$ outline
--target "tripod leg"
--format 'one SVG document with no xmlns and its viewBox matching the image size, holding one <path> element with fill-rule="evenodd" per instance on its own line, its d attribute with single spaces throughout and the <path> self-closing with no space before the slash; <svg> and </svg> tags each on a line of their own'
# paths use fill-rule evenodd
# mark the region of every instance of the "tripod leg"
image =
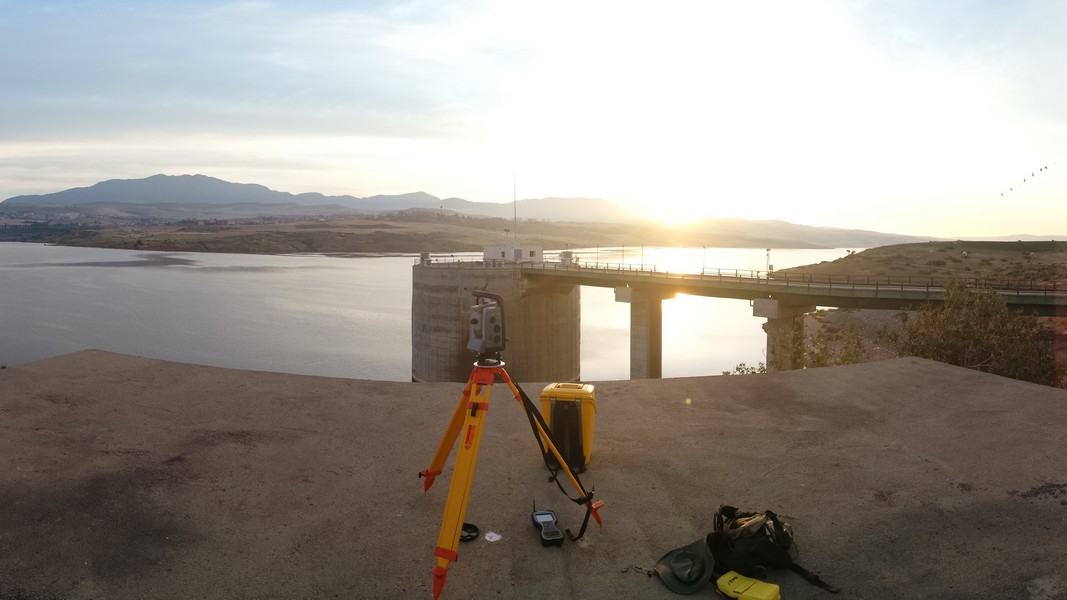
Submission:
<svg viewBox="0 0 1067 600">
<path fill-rule="evenodd" d="M 467 410 L 473 384 L 473 372 L 466 385 L 429 467 L 418 474 L 425 478 L 424 487 L 424 492 L 428 491 L 434 482 L 436 477 L 441 473 L 445 463 L 455 443 L 464 420 L 464 416 Z"/>
<path fill-rule="evenodd" d="M 586 491 L 580 483 L 574 476 L 572 470 L 554 443 L 549 433 L 542 427 L 541 423 L 534 421 L 536 428 L 544 443 L 546 448 L 556 459 L 561 467 L 561 471 L 565 473 L 576 491 L 583 497 L 587 495 Z M 521 405 L 522 401 L 521 393 L 517 387 L 509 377 L 505 376 L 504 380 L 512 392 L 517 402 Z"/>
<path fill-rule="evenodd" d="M 556 446 L 548 432 L 539 418 L 532 420 L 537 433 L 543 441 L 544 446 L 555 458 L 570 482 L 587 508 L 586 523 L 590 514 L 602 527 L 602 521 L 597 510 L 603 505 L 603 501 L 593 502 L 591 494 L 586 491 Z M 523 405 L 523 393 L 504 370 L 500 369 L 501 378 L 508 386 L 519 405 Z M 585 527 L 583 523 L 582 533 L 584 534 Z"/>
<path fill-rule="evenodd" d="M 438 597 L 444 585 L 449 563 L 456 560 L 458 556 L 456 552 L 467 506 L 487 410 L 493 375 L 489 372 L 487 381 L 479 374 L 472 375 L 473 386 L 468 384 L 470 393 L 466 395 L 467 402 L 462 425 L 462 437 L 458 449 L 449 491 L 435 552 L 437 566 L 432 572 L 434 579 L 434 599 Z"/>
</svg>

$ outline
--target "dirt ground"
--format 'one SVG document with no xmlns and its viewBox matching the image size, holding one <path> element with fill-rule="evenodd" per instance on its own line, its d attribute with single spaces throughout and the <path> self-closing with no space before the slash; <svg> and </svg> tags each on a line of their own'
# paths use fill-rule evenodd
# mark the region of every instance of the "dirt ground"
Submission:
<svg viewBox="0 0 1067 600">
<path fill-rule="evenodd" d="M 719 504 L 778 511 L 794 525 L 802 564 L 844 590 L 833 596 L 784 571 L 767 575 L 787 599 L 1067 599 L 1067 427 L 1067 392 L 917 359 L 895 359 L 848 366 L 759 375 L 598 382 L 593 456 L 582 479 L 604 502 L 604 526 L 561 548 L 542 548 L 530 521 L 531 505 L 556 510 L 563 527 L 577 528 L 583 513 L 549 483 L 525 416 L 504 390 L 494 390 L 466 516 L 484 535 L 460 546 L 441 598 L 678 598 L 647 572 L 664 553 L 706 535 Z M 0 597 L 6 600 L 431 598 L 433 554 L 451 469 L 425 494 L 417 473 L 428 466 L 463 385 L 364 381 L 221 369 L 90 350 L 0 370 Z M 520 383 L 533 397 L 545 383 Z"/>
</svg>

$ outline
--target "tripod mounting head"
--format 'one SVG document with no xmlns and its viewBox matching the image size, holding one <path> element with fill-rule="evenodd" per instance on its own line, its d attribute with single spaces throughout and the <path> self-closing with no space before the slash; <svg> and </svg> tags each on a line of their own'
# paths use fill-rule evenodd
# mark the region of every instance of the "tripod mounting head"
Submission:
<svg viewBox="0 0 1067 600">
<path fill-rule="evenodd" d="M 475 304 L 470 307 L 470 317 L 468 323 L 468 340 L 467 349 L 477 353 L 480 363 L 483 358 L 499 360 L 500 354 L 505 348 L 507 342 L 505 327 L 503 300 L 500 295 L 483 291 L 474 291 Z"/>
</svg>

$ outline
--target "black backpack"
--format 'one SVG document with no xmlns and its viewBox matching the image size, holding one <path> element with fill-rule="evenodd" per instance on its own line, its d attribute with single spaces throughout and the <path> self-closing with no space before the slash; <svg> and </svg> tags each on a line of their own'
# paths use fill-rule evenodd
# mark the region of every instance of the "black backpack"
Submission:
<svg viewBox="0 0 1067 600">
<path fill-rule="evenodd" d="M 768 510 L 761 512 L 743 512 L 731 506 L 721 505 L 714 517 L 714 531 L 707 536 L 707 541 L 715 560 L 715 571 L 720 574 L 729 571 L 735 571 L 748 577 L 763 578 L 769 569 L 789 568 L 811 583 L 825 590 L 836 593 L 840 590 L 827 583 L 795 562 L 797 551 L 791 526 L 780 519 L 776 513 Z"/>
</svg>

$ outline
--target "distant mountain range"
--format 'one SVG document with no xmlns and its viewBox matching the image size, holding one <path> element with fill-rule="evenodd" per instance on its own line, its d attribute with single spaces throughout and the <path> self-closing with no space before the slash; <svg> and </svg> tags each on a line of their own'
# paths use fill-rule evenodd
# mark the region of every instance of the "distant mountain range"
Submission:
<svg viewBox="0 0 1067 600">
<path fill-rule="evenodd" d="M 623 221 L 634 216 L 628 207 L 599 199 L 548 198 L 503 204 L 467 201 L 459 198 L 442 199 L 422 191 L 397 195 L 379 195 L 363 198 L 348 195 L 330 196 L 319 193 L 294 194 L 272 190 L 262 185 L 233 183 L 202 175 L 183 175 L 173 176 L 160 174 L 141 179 L 104 181 L 88 187 L 70 189 L 50 194 L 17 196 L 3 201 L 7 205 L 24 204 L 64 206 L 77 206 L 91 204 L 173 204 L 222 206 L 235 205 L 294 205 L 334 212 L 339 210 L 375 212 L 414 209 L 443 209 L 465 214 L 510 218 L 516 212 L 524 218 L 554 220 L 583 221 Z"/>
<path fill-rule="evenodd" d="M 475 216 L 510 218 L 515 214 L 524 219 L 579 222 L 618 223 L 647 223 L 648 219 L 637 214 L 628 207 L 602 199 L 582 198 L 554 198 L 528 199 L 506 204 L 467 201 L 459 198 L 439 198 L 422 191 L 398 195 L 379 195 L 363 198 L 312 193 L 295 194 L 275 191 L 261 185 L 233 183 L 202 175 L 161 175 L 140 179 L 104 181 L 88 187 L 70 189 L 50 194 L 18 196 L 6 199 L 0 207 L 8 210 L 18 207 L 68 207 L 81 213 L 117 216 L 169 218 L 238 217 L 296 214 L 332 215 L 420 209 L 442 210 Z M 738 219 L 706 219 L 691 226 L 703 232 L 727 234 L 761 240 L 783 240 L 830 247 L 869 247 L 926 241 L 932 238 L 847 229 L 804 226 L 780 221 L 753 221 Z"/>
</svg>

